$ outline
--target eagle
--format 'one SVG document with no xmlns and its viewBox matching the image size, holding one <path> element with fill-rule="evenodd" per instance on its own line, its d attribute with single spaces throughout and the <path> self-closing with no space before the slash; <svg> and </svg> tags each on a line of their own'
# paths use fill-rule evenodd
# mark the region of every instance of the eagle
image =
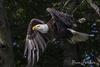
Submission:
<svg viewBox="0 0 100 67">
<path fill-rule="evenodd" d="M 34 67 L 37 63 L 38 62 L 40 57 L 43 53 L 44 52 L 47 45 L 48 45 L 47 41 L 48 42 L 47 40 L 49 39 L 45 38 L 49 36 L 45 35 L 48 33 L 50 36 L 52 32 L 54 35 L 55 33 L 55 37 L 53 34 L 53 38 L 54 37 L 57 39 L 61 40 L 65 39 L 69 41 L 70 43 L 74 44 L 78 42 L 85 41 L 87 40 L 89 35 L 85 33 L 79 32 L 74 30 L 73 27 L 74 21 L 72 16 L 68 14 L 61 12 L 53 8 L 48 8 L 46 9 L 51 16 L 51 19 L 46 23 L 43 21 L 39 19 L 35 19 L 35 18 L 31 20 L 28 26 L 28 28 L 26 38 L 25 49 L 24 54 L 27 58 L 28 64 L 27 62 L 27 67 Z M 51 33 L 49 33 L 50 31 Z"/>
</svg>

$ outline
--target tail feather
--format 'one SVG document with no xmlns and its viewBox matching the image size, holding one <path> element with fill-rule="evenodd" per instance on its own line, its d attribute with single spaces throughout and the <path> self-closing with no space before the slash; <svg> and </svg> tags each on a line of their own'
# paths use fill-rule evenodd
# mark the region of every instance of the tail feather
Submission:
<svg viewBox="0 0 100 67">
<path fill-rule="evenodd" d="M 74 44 L 78 42 L 82 42 L 88 40 L 89 36 L 88 34 L 79 32 L 71 29 L 68 29 L 72 32 L 73 36 L 70 41 L 69 39 L 69 42 L 73 43 Z"/>
</svg>

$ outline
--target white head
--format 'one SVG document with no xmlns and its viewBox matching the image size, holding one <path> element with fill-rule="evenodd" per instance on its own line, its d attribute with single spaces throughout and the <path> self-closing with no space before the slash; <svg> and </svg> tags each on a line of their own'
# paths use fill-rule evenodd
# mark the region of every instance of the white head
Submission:
<svg viewBox="0 0 100 67">
<path fill-rule="evenodd" d="M 38 24 L 34 26 L 33 25 L 32 30 L 37 30 L 41 32 L 42 33 L 47 33 L 49 29 L 47 24 Z"/>
</svg>

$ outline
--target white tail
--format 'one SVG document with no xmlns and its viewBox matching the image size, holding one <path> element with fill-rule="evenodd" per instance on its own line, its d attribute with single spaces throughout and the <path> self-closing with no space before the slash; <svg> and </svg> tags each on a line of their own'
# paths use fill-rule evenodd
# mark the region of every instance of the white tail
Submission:
<svg viewBox="0 0 100 67">
<path fill-rule="evenodd" d="M 75 44 L 75 43 L 84 41 L 88 40 L 89 36 L 88 34 L 82 33 L 71 29 L 67 29 L 70 30 L 72 32 L 73 36 L 71 39 L 72 40 L 68 40 L 69 42 Z"/>
</svg>

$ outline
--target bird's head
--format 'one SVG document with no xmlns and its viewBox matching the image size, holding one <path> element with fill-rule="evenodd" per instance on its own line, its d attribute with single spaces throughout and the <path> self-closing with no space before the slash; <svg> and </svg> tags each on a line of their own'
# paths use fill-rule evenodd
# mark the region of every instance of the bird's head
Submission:
<svg viewBox="0 0 100 67">
<path fill-rule="evenodd" d="M 37 30 L 42 29 L 41 24 L 39 24 L 34 26 L 33 25 L 32 30 Z"/>
<path fill-rule="evenodd" d="M 35 30 L 36 30 L 42 33 L 47 33 L 49 28 L 48 29 L 48 25 L 46 24 L 38 24 L 32 27 L 33 32 Z"/>
</svg>

